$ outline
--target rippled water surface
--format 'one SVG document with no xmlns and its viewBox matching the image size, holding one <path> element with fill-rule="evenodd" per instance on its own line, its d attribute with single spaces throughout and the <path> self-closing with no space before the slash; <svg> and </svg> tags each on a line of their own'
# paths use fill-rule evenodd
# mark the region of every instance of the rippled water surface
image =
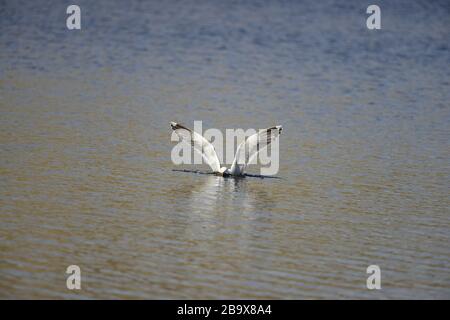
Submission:
<svg viewBox="0 0 450 320">
<path fill-rule="evenodd" d="M 377 1 L 382 11 L 382 30 L 370 31 L 365 27 L 367 1 L 244 2 L 226 1 L 80 1 L 83 28 L 78 32 L 65 29 L 66 3 L 55 1 L 1 1 L 0 8 L 0 298 L 450 298 L 449 138 L 450 106 L 450 7 L 447 1 Z M 280 142 L 280 179 L 231 179 L 176 171 L 171 161 L 170 120 L 193 126 L 194 120 L 203 120 L 203 128 L 262 128 L 282 123 L 284 130 Z M 82 291 L 67 291 L 65 269 L 74 263 L 82 269 Z M 382 289 L 374 292 L 366 289 L 366 267 L 379 264 L 382 274 Z M 207 169 L 184 165 L 185 169 Z"/>
</svg>

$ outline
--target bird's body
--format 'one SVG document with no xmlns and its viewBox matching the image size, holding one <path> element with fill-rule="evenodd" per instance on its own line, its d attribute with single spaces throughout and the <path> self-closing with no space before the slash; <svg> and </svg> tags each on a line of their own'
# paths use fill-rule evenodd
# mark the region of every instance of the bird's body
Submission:
<svg viewBox="0 0 450 320">
<path fill-rule="evenodd" d="M 211 168 L 216 175 L 223 176 L 235 176 L 233 177 L 245 176 L 245 170 L 248 164 L 257 156 L 259 152 L 265 148 L 281 134 L 282 128 L 280 125 L 261 130 L 257 133 L 248 137 L 246 140 L 239 145 L 233 162 L 230 168 L 221 167 L 220 162 L 214 148 L 211 143 L 199 134 L 175 122 L 171 122 L 171 128 L 182 140 L 190 144 L 196 151 L 200 153 L 205 161 Z"/>
</svg>

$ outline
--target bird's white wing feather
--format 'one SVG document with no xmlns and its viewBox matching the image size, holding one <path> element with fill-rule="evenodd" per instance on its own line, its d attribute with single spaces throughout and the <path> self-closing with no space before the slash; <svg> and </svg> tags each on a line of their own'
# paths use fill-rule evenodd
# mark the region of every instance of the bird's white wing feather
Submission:
<svg viewBox="0 0 450 320">
<path fill-rule="evenodd" d="M 239 175 L 244 174 L 245 169 L 248 164 L 258 155 L 258 152 L 264 149 L 269 145 L 280 135 L 282 130 L 282 126 L 274 126 L 274 127 L 263 129 L 257 133 L 248 137 L 245 141 L 240 144 L 237 150 L 233 163 L 231 167 L 231 174 L 235 175 Z"/>
<path fill-rule="evenodd" d="M 195 151 L 199 152 L 202 156 L 204 160 L 211 168 L 215 172 L 219 172 L 220 168 L 220 163 L 218 157 L 214 148 L 212 144 L 201 135 L 175 122 L 171 122 L 171 128 L 180 139 L 186 142 L 192 146 Z"/>
</svg>

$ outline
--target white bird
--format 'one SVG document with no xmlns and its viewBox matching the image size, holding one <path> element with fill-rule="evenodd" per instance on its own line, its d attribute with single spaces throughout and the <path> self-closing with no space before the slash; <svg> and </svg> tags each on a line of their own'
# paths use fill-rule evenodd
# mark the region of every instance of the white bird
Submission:
<svg viewBox="0 0 450 320">
<path fill-rule="evenodd" d="M 250 136 L 239 145 L 234 158 L 231 168 L 221 167 L 217 154 L 212 144 L 200 134 L 175 122 L 170 123 L 172 129 L 182 141 L 189 143 L 194 149 L 196 151 L 200 153 L 205 161 L 211 168 L 215 174 L 223 176 L 244 176 L 246 167 L 254 158 L 259 152 L 265 148 L 281 134 L 282 126 L 280 125 L 261 130 L 257 133 Z"/>
</svg>

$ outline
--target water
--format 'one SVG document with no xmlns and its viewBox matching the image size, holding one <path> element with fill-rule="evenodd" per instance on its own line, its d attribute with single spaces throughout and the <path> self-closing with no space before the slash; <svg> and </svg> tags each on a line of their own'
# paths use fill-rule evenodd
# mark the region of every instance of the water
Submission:
<svg viewBox="0 0 450 320">
<path fill-rule="evenodd" d="M 449 125 L 450 8 L 447 1 L 377 1 L 382 10 L 382 30 L 370 31 L 365 27 L 367 1 L 308 1 L 304 2 L 164 1 L 81 1 L 82 31 L 67 31 L 64 3 L 40 1 L 3 1 L 0 5 L 0 216 L 0 298 L 361 298 L 450 298 Z M 280 179 L 233 179 L 171 171 L 178 168 L 171 163 L 170 120 L 193 126 L 193 120 L 203 120 L 203 128 L 262 128 L 282 123 L 284 130 L 280 142 Z M 82 269 L 82 291 L 69 291 L 66 287 L 66 267 L 75 263 Z M 379 264 L 382 274 L 382 290 L 366 289 L 366 267 Z M 181 166 L 185 169 L 207 169 L 203 166 Z"/>
</svg>

